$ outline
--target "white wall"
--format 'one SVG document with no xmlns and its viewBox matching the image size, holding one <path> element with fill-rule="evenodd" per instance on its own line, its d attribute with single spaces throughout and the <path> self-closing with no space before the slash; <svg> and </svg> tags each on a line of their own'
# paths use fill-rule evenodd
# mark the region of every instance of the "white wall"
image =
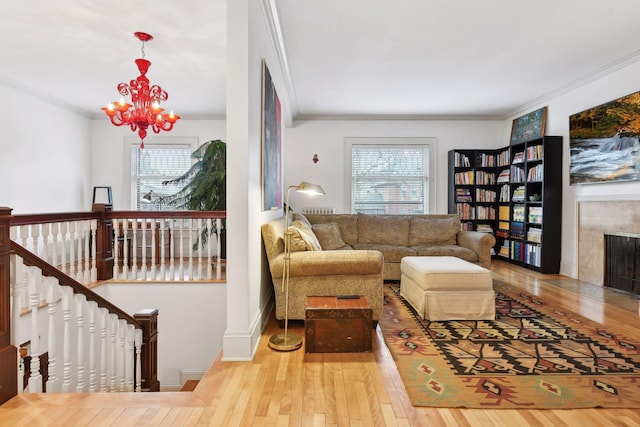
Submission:
<svg viewBox="0 0 640 427">
<path fill-rule="evenodd" d="M 132 132 L 128 127 L 118 127 L 111 124 L 106 117 L 102 119 L 96 119 L 91 122 L 91 134 L 92 147 L 91 164 L 91 185 L 86 203 L 86 210 L 90 210 L 93 186 L 112 186 L 114 210 L 128 210 L 133 209 L 129 198 L 130 190 L 130 172 L 128 147 L 133 143 L 138 144 L 137 133 Z M 209 140 L 218 139 L 226 141 L 226 123 L 224 119 L 193 120 L 181 119 L 175 125 L 173 131 L 156 134 L 151 131 L 145 140 L 146 143 L 164 143 L 197 141 L 194 148 Z"/>
<path fill-rule="evenodd" d="M 431 213 L 447 213 L 447 152 L 452 149 L 473 148 L 492 148 L 506 145 L 501 135 L 504 124 L 500 121 L 476 120 L 316 120 L 310 121 L 294 122 L 294 128 L 285 128 L 283 132 L 283 147 L 284 181 L 285 187 L 306 181 L 321 185 L 327 194 L 320 197 L 310 197 L 293 192 L 290 199 L 292 208 L 299 210 L 305 207 L 335 207 L 337 213 L 349 213 L 350 207 L 345 205 L 346 196 L 345 175 L 349 173 L 348 165 L 344 164 L 345 137 L 432 137 L 437 139 L 436 152 L 429 155 L 436 155 L 436 206 L 431 206 Z M 312 160 L 314 154 L 318 155 L 319 161 L 314 164 Z"/>
<path fill-rule="evenodd" d="M 640 90 L 640 83 L 638 79 L 640 72 L 640 62 L 636 62 L 583 86 L 558 96 L 548 101 L 532 107 L 529 111 L 533 111 L 543 106 L 548 106 L 548 113 L 546 125 L 546 135 L 559 135 L 563 137 L 563 193 L 562 246 L 561 273 L 577 279 L 577 229 L 576 203 L 581 200 L 601 200 L 640 199 L 640 182 L 604 183 L 569 186 L 569 166 L 570 160 L 569 137 L 569 116 L 576 113 Z M 508 142 L 510 134 L 513 117 L 505 121 L 502 139 Z"/>
<path fill-rule="evenodd" d="M 0 164 L 0 205 L 13 208 L 14 214 L 89 210 L 84 202 L 91 189 L 90 184 L 91 121 L 76 112 L 19 88 L 12 87 L 0 80 Z"/>
<path fill-rule="evenodd" d="M 205 373 L 222 349 L 222 339 L 226 324 L 227 308 L 219 302 L 225 302 L 227 285 L 223 283 L 155 284 L 150 283 L 134 284 L 107 284 L 93 289 L 98 293 L 128 313 L 133 314 L 143 309 L 152 308 L 158 309 L 158 377 L 163 391 L 176 390 L 181 386 L 181 371 Z"/>
</svg>

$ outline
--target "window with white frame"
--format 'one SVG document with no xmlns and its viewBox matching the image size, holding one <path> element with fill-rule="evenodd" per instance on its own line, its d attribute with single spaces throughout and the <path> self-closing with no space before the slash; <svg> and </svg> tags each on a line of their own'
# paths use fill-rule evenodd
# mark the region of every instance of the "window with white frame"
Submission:
<svg viewBox="0 0 640 427">
<path fill-rule="evenodd" d="M 164 185 L 163 182 L 179 177 L 188 171 L 192 164 L 191 153 L 193 148 L 188 144 L 174 144 L 170 145 L 162 144 L 145 144 L 145 149 L 140 149 L 137 145 L 131 147 L 131 189 L 132 205 L 137 210 L 151 210 L 158 211 L 179 209 L 165 203 L 166 198 L 176 193 L 183 187 L 185 183 Z"/>
<path fill-rule="evenodd" d="M 395 138 L 392 144 L 388 141 L 371 141 L 349 142 L 351 162 L 351 213 L 380 214 L 416 214 L 429 213 L 430 188 L 430 143 L 421 143 L 411 140 L 399 141 Z"/>
</svg>

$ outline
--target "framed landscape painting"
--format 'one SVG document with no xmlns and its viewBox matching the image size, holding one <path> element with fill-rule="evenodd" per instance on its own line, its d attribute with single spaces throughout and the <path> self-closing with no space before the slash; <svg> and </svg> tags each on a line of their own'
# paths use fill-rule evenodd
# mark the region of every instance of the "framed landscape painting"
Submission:
<svg viewBox="0 0 640 427">
<path fill-rule="evenodd" d="M 579 184 L 630 181 L 640 180 L 640 92 L 631 94 L 569 116 L 570 136 L 570 185 Z"/>
<path fill-rule="evenodd" d="M 510 143 L 512 145 L 540 138 L 544 136 L 547 112 L 547 106 L 527 114 L 514 120 L 513 122 Z"/>
<path fill-rule="evenodd" d="M 268 68 L 264 59 L 262 62 L 262 147 L 261 151 L 262 163 L 262 199 L 263 211 L 281 209 L 283 204 L 282 175 L 281 124 L 281 105 Z"/>
</svg>

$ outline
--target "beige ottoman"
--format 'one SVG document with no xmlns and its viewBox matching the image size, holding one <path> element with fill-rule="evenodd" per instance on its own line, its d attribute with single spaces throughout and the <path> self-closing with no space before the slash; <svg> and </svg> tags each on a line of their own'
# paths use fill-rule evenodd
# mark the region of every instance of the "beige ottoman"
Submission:
<svg viewBox="0 0 640 427">
<path fill-rule="evenodd" d="M 477 265 L 455 257 L 445 256 L 409 256 L 401 259 L 401 294 L 425 320 L 495 320 L 495 298 L 491 271 Z"/>
</svg>

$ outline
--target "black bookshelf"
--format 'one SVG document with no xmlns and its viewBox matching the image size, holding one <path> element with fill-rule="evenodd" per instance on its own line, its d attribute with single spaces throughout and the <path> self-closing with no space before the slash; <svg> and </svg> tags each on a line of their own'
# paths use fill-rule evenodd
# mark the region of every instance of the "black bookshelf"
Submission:
<svg viewBox="0 0 640 427">
<path fill-rule="evenodd" d="M 495 150 L 450 150 L 449 155 L 449 213 L 459 213 L 457 197 L 464 188 L 492 188 L 496 193 L 496 198 L 492 205 L 495 211 L 495 219 L 487 221 L 461 217 L 463 228 L 477 230 L 478 225 L 484 223 L 491 225 L 497 241 L 495 249 L 496 257 L 547 274 L 558 273 L 560 268 L 561 249 L 562 195 L 562 136 L 546 136 L 542 138 L 505 147 Z M 494 173 L 496 179 L 494 185 L 462 184 L 456 181 L 456 174 L 463 172 L 475 173 L 479 171 Z M 478 154 L 495 156 L 494 167 L 478 166 Z M 471 212 L 488 205 L 471 196 L 467 210 Z M 470 159 L 469 166 L 461 166 L 455 162 L 462 154 Z"/>
</svg>

